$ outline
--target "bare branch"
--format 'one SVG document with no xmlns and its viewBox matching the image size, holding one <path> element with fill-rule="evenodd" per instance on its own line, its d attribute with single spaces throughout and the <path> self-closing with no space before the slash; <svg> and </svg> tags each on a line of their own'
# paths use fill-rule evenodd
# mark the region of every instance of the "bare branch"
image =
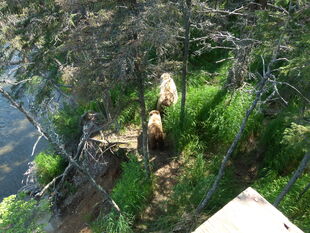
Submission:
<svg viewBox="0 0 310 233">
<path fill-rule="evenodd" d="M 42 137 L 42 135 L 39 135 L 39 136 L 36 141 L 32 149 L 31 157 L 32 156 L 33 156 L 38 143 Z"/>
</svg>

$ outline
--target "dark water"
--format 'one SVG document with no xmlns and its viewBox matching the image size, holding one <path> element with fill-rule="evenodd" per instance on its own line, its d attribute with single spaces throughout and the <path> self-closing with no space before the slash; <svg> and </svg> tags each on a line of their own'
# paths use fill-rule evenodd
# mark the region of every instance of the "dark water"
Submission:
<svg viewBox="0 0 310 233">
<path fill-rule="evenodd" d="M 33 146 L 39 135 L 36 130 L 28 121 L 24 116 L 24 115 L 10 105 L 6 99 L 0 95 L 0 201 L 5 197 L 16 193 L 22 186 L 23 175 L 28 168 L 28 162 L 30 162 L 35 158 L 31 156 Z M 35 153 L 36 154 L 40 151 L 45 148 L 47 144 L 45 140 L 42 138 L 37 146 Z"/>
</svg>

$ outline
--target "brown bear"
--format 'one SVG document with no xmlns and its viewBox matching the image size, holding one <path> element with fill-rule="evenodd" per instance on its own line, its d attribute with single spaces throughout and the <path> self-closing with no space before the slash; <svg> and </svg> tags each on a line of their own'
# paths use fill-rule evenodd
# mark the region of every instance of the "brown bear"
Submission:
<svg viewBox="0 0 310 233">
<path fill-rule="evenodd" d="M 160 112 L 156 110 L 152 110 L 149 114 L 148 131 L 148 138 L 150 150 L 151 149 L 153 150 L 157 148 L 159 149 L 162 149 L 164 144 L 164 136 L 162 127 L 162 123 L 161 119 Z"/>
<path fill-rule="evenodd" d="M 164 73 L 161 75 L 160 94 L 157 104 L 157 110 L 161 112 L 162 112 L 164 107 L 167 107 L 173 105 L 171 104 L 176 104 L 178 97 L 177 89 L 174 81 L 171 77 L 169 73 Z"/>
</svg>

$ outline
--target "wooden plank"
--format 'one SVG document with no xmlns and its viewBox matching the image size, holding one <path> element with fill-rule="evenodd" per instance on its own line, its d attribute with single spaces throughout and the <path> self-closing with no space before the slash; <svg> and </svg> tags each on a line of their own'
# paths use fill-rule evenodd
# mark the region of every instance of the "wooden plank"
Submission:
<svg viewBox="0 0 310 233">
<path fill-rule="evenodd" d="M 300 229 L 289 221 L 283 214 L 267 201 L 257 192 L 253 188 L 249 187 L 226 205 L 220 210 L 195 230 L 194 233 L 270 233 L 304 233 Z"/>
</svg>

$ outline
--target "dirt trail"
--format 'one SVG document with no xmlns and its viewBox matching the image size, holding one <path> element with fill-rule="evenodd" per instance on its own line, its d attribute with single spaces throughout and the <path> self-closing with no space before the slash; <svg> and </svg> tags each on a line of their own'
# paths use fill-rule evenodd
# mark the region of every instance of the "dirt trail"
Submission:
<svg viewBox="0 0 310 233">
<path fill-rule="evenodd" d="M 155 180 L 153 196 L 145 210 L 141 213 L 136 222 L 135 227 L 135 232 L 150 232 L 150 228 L 152 228 L 152 224 L 156 218 L 164 214 L 167 210 L 168 199 L 172 192 L 172 190 L 177 181 L 178 174 L 180 163 L 175 159 L 171 150 L 167 147 L 162 151 L 150 151 L 150 162 Z"/>
</svg>

